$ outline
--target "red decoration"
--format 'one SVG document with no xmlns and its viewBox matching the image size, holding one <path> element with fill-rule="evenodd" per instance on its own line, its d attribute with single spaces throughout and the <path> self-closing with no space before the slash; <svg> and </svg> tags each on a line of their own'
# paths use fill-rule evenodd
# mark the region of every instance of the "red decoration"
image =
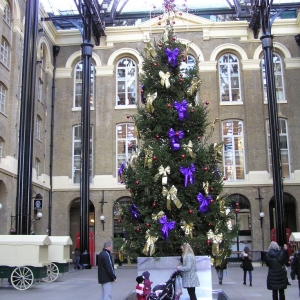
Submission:
<svg viewBox="0 0 300 300">
<path fill-rule="evenodd" d="M 179 81 L 182 82 L 185 80 L 182 78 L 180 78 Z"/>
<path fill-rule="evenodd" d="M 209 101 L 206 101 L 205 104 L 208 105 L 209 105 Z"/>
<path fill-rule="evenodd" d="M 198 135 L 197 140 L 200 141 L 201 139 L 200 135 L 199 137 Z"/>
<path fill-rule="evenodd" d="M 191 208 L 189 211 L 189 214 L 192 214 L 193 212 L 193 210 Z"/>
<path fill-rule="evenodd" d="M 239 211 L 239 209 L 235 209 L 235 212 L 238 213 Z"/>
<path fill-rule="evenodd" d="M 130 115 L 125 116 L 129 119 L 130 117 Z"/>
<path fill-rule="evenodd" d="M 186 57 L 182 57 L 184 58 L 181 60 L 186 61 Z"/>
<path fill-rule="evenodd" d="M 208 226 L 211 226 L 211 223 L 208 223 Z"/>
<path fill-rule="evenodd" d="M 214 191 L 214 188 L 212 187 L 210 187 L 210 191 Z"/>
<path fill-rule="evenodd" d="M 148 223 L 145 224 L 147 225 L 145 226 L 150 227 L 150 224 Z"/>
<path fill-rule="evenodd" d="M 157 157 L 155 156 L 153 156 L 153 160 L 157 160 Z"/>
<path fill-rule="evenodd" d="M 192 109 L 191 108 L 190 113 L 194 113 L 194 110 Z"/>
<path fill-rule="evenodd" d="M 174 42 L 176 39 L 176 37 L 173 36 L 172 39 Z"/>
<path fill-rule="evenodd" d="M 141 89 L 141 93 L 144 93 L 144 91 L 145 90 Z"/>
<path fill-rule="evenodd" d="M 206 241 L 207 245 L 210 245 L 210 240 L 208 240 Z"/>
<path fill-rule="evenodd" d="M 121 219 L 118 219 L 117 222 L 120 223 L 121 223 Z"/>
<path fill-rule="evenodd" d="M 213 203 L 215 201 L 212 199 L 211 198 L 210 203 Z"/>
<path fill-rule="evenodd" d="M 175 135 L 178 136 L 179 136 L 179 132 L 176 132 Z"/>
<path fill-rule="evenodd" d="M 152 207 L 156 207 L 156 202 L 153 202 L 152 205 Z"/>
<path fill-rule="evenodd" d="M 135 184 L 138 185 L 139 185 L 139 181 L 135 181 Z"/>
<path fill-rule="evenodd" d="M 157 67 L 159 65 L 156 63 L 154 63 L 154 66 Z"/>
<path fill-rule="evenodd" d="M 133 147 L 130 143 L 129 148 L 129 149 L 133 149 L 131 148 Z"/>
<path fill-rule="evenodd" d="M 183 159 L 185 159 L 185 154 L 182 154 L 181 157 Z"/>
<path fill-rule="evenodd" d="M 159 42 L 158 47 L 162 47 L 162 44 L 160 43 Z"/>
<path fill-rule="evenodd" d="M 156 135 L 156 139 L 159 139 L 160 137 L 157 133 Z"/>
<path fill-rule="evenodd" d="M 138 226 L 135 231 L 138 233 L 139 231 L 140 233 L 140 228 Z"/>
<path fill-rule="evenodd" d="M 167 108 L 171 108 L 171 104 L 169 102 L 167 105 Z"/>
<path fill-rule="evenodd" d="M 202 169 L 206 172 L 209 170 L 207 169 L 209 168 L 205 167 Z"/>
<path fill-rule="evenodd" d="M 228 179 L 225 177 L 222 179 L 225 181 Z"/>
</svg>

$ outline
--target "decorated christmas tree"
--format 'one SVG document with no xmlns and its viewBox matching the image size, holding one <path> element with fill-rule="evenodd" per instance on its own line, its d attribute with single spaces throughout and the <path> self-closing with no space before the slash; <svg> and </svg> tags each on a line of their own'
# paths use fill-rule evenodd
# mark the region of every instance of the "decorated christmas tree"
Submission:
<svg viewBox="0 0 300 300">
<path fill-rule="evenodd" d="M 231 226 L 232 215 L 229 200 L 222 196 L 223 176 L 218 166 L 222 163 L 222 143 L 211 141 L 213 131 L 216 121 L 208 122 L 209 102 L 196 99 L 201 84 L 198 63 L 190 68 L 182 68 L 188 56 L 188 45 L 180 42 L 174 34 L 172 17 L 176 14 L 173 1 L 164 1 L 167 16 L 162 37 L 157 42 L 149 40 L 141 54 L 144 59 L 140 80 L 142 88 L 141 93 L 142 106 L 138 108 L 138 113 L 131 116 L 135 123 L 139 146 L 126 164 L 121 167 L 119 173 L 132 196 L 132 203 L 119 206 L 120 216 L 118 220 L 124 231 L 124 241 L 121 251 L 130 257 L 145 256 L 161 257 L 165 256 L 180 255 L 180 245 L 185 242 L 190 243 L 197 255 L 211 255 L 216 259 L 222 260 L 229 255 L 232 242 L 237 232 L 236 226 Z"/>
</svg>

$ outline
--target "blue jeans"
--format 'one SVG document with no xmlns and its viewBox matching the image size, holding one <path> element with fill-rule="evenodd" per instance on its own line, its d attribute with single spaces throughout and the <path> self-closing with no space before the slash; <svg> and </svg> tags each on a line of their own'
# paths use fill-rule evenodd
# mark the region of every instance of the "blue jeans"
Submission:
<svg viewBox="0 0 300 300">
<path fill-rule="evenodd" d="M 252 271 L 248 271 L 249 273 L 249 280 L 251 284 L 252 282 Z M 247 271 L 244 270 L 244 281 L 246 284 L 246 279 Z"/>
<path fill-rule="evenodd" d="M 84 267 L 80 264 L 80 257 L 75 257 L 74 262 L 74 269 L 82 268 L 81 269 Z"/>
</svg>

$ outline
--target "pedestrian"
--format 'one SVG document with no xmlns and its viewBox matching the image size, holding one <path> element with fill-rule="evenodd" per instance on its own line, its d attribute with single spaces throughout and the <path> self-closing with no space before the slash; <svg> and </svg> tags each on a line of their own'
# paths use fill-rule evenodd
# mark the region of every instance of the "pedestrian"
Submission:
<svg viewBox="0 0 300 300">
<path fill-rule="evenodd" d="M 287 277 L 285 265 L 285 256 L 284 249 L 280 249 L 279 245 L 276 242 L 272 241 L 269 246 L 269 250 L 265 257 L 265 262 L 268 268 L 267 283 L 267 289 L 272 291 L 272 300 L 285 300 L 285 291 L 284 291 L 287 287 Z"/>
<path fill-rule="evenodd" d="M 287 244 L 284 244 L 283 249 L 284 249 L 285 257 L 285 265 L 287 272 L 288 270 L 288 266 L 290 266 L 289 261 L 289 253 Z M 288 280 L 288 271 L 287 274 L 287 285 L 291 285 Z"/>
<path fill-rule="evenodd" d="M 295 254 L 293 260 L 292 258 L 291 271 L 291 276 L 292 280 L 295 280 L 296 275 L 298 280 L 299 298 L 300 296 L 300 247 L 297 252 Z"/>
<path fill-rule="evenodd" d="M 74 269 L 83 269 L 83 267 L 80 263 L 80 254 L 81 256 L 80 250 L 76 247 L 74 252 L 74 256 L 73 260 L 74 264 Z"/>
<path fill-rule="evenodd" d="M 219 280 L 219 284 L 222 285 L 223 277 L 223 272 L 224 274 L 223 270 L 227 269 L 227 263 L 226 256 L 225 258 L 215 259 L 214 262 L 215 269 Z"/>
<path fill-rule="evenodd" d="M 149 296 L 152 290 L 152 283 L 153 283 L 150 279 L 150 273 L 148 271 L 144 271 L 142 274 L 142 275 L 144 278 L 145 291 L 146 297 L 146 299 L 148 295 Z"/>
<path fill-rule="evenodd" d="M 145 300 L 146 298 L 146 289 L 144 284 L 144 280 L 145 280 L 144 276 L 138 276 L 136 279 L 137 284 L 136 287 L 136 295 L 138 300 Z"/>
<path fill-rule="evenodd" d="M 244 280 L 243 283 L 245 286 L 246 284 L 247 271 L 249 274 L 249 282 L 251 287 L 252 285 L 252 273 L 253 269 L 252 260 L 252 254 L 249 248 L 249 247 L 245 246 L 243 251 L 242 254 L 242 259 L 243 277 Z"/>
<path fill-rule="evenodd" d="M 104 244 L 103 250 L 99 253 L 98 258 L 98 282 L 101 286 L 101 293 L 100 300 L 111 300 L 112 298 L 112 287 L 114 282 L 117 282 L 117 279 L 115 273 L 113 261 L 111 253 L 112 247 L 112 242 L 107 240 Z"/>
<path fill-rule="evenodd" d="M 182 277 L 182 286 L 187 289 L 190 299 L 191 300 L 197 300 L 195 289 L 196 287 L 200 286 L 200 284 L 197 273 L 196 264 L 196 259 L 192 248 L 188 243 L 184 243 L 181 247 L 182 253 L 182 264 L 180 264 L 177 268 L 178 271 L 181 271 Z"/>
</svg>

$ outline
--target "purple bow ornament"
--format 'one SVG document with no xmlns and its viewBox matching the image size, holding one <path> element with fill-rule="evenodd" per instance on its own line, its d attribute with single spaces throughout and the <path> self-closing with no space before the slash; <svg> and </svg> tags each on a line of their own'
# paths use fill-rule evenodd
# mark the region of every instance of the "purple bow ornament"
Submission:
<svg viewBox="0 0 300 300">
<path fill-rule="evenodd" d="M 187 100 L 183 99 L 184 100 L 180 103 L 176 101 L 174 102 L 174 106 L 176 109 L 178 113 L 178 117 L 179 121 L 183 122 L 185 117 L 187 119 L 189 118 L 187 108 L 188 108 L 188 104 Z"/>
<path fill-rule="evenodd" d="M 209 212 L 209 208 L 210 200 L 212 199 L 210 195 L 209 195 L 205 197 L 201 194 L 203 193 L 199 193 L 197 197 L 197 199 L 200 204 L 198 211 L 203 212 L 201 213 L 205 213 L 204 214 Z"/>
<path fill-rule="evenodd" d="M 173 151 L 177 151 L 180 150 L 180 145 L 179 141 L 184 137 L 184 133 L 183 131 L 179 131 L 175 132 L 174 129 L 171 128 L 168 133 L 169 138 L 171 143 L 171 148 L 172 146 Z"/>
<path fill-rule="evenodd" d="M 130 208 L 132 215 L 134 219 L 138 219 L 139 217 L 139 212 L 137 206 L 134 204 L 132 204 L 132 206 Z"/>
<path fill-rule="evenodd" d="M 196 170 L 196 166 L 195 168 L 194 164 L 190 164 L 190 167 L 186 168 L 181 166 L 180 168 L 180 172 L 184 175 L 184 186 L 187 187 L 188 185 L 188 180 L 192 185 L 194 182 L 194 176 L 193 174 Z"/>
<path fill-rule="evenodd" d="M 126 164 L 127 163 L 123 162 L 118 170 L 118 175 L 120 184 L 121 183 L 123 183 L 123 179 L 122 178 L 123 172 L 125 168 Z"/>
<path fill-rule="evenodd" d="M 171 230 L 175 228 L 175 226 L 176 222 L 174 221 L 168 222 L 166 215 L 165 215 L 161 218 L 160 218 L 159 222 L 162 226 L 161 228 L 161 232 L 163 236 L 163 237 L 166 241 L 168 238 L 169 230 Z"/>
<path fill-rule="evenodd" d="M 172 50 L 168 48 L 165 51 L 166 54 L 168 59 L 168 62 L 170 65 L 171 63 L 173 67 L 177 67 L 178 65 L 178 63 L 177 58 L 179 54 L 179 50 L 177 47 L 173 50 Z"/>
</svg>

